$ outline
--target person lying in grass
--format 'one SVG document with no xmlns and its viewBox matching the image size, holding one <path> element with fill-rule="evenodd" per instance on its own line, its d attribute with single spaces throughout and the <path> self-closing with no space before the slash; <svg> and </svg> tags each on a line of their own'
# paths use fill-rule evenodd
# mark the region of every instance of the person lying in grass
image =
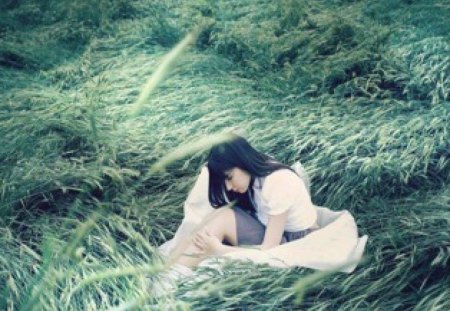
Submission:
<svg viewBox="0 0 450 311">
<path fill-rule="evenodd" d="M 275 160 L 269 156 L 257 151 L 243 137 L 233 134 L 232 140 L 211 147 L 206 166 L 207 174 L 200 174 L 199 178 L 208 178 L 209 187 L 208 196 L 210 205 L 216 209 L 208 218 L 207 222 L 189 239 L 181 247 L 181 255 L 177 255 L 173 260 L 175 264 L 180 264 L 191 268 L 196 266 L 209 255 L 222 255 L 232 251 L 241 250 L 243 246 L 252 246 L 264 250 L 304 237 L 314 230 L 318 229 L 317 220 L 317 212 L 311 201 L 310 196 L 303 181 L 292 168 Z M 195 186 L 188 198 L 198 196 Z M 235 202 L 234 207 L 230 208 L 230 202 Z"/>
</svg>

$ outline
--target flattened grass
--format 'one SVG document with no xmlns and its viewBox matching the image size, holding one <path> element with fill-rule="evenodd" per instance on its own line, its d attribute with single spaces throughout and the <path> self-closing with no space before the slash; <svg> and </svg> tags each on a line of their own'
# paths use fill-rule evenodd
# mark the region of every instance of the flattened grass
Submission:
<svg viewBox="0 0 450 311">
<path fill-rule="evenodd" d="M 191 4 L 132 2 L 133 10 L 114 8 L 99 15 L 87 16 L 86 25 L 77 29 L 70 23 L 58 26 L 56 32 L 40 26 L 42 16 L 29 14 L 27 23 L 35 24 L 35 31 L 21 33 L 21 21 L 0 29 L 9 38 L 30 37 L 26 45 L 12 43 L 0 52 L 15 50 L 25 64 L 39 64 L 21 69 L 2 64 L 0 146 L 1 169 L 0 200 L 1 223 L 0 256 L 0 308 L 14 310 L 32 305 L 37 309 L 158 309 L 164 304 L 171 309 L 237 309 L 386 310 L 449 310 L 449 244 L 448 225 L 449 215 L 449 78 L 448 41 L 421 20 L 431 12 L 404 23 L 417 23 L 417 33 L 398 26 L 402 19 L 385 19 L 376 12 L 388 2 L 337 1 L 310 6 L 306 1 L 256 1 Z M 130 267 L 145 267 L 150 272 L 161 262 L 155 247 L 171 237 L 182 219 L 182 204 L 206 156 L 195 150 L 168 162 L 164 173 L 148 174 L 149 168 L 178 147 L 230 128 L 240 128 L 257 148 L 289 164 L 300 159 L 312 177 L 313 202 L 335 209 L 350 209 L 357 219 L 361 234 L 369 234 L 366 259 L 352 275 L 333 274 L 308 289 L 301 304 L 295 300 L 304 294 L 295 287 L 296 282 L 312 272 L 305 269 L 280 270 L 246 263 L 229 263 L 222 272 L 201 267 L 197 273 L 208 278 L 181 283 L 178 291 L 164 298 L 155 298 L 148 290 L 148 275 Z M 184 31 L 178 29 L 206 19 L 208 26 L 200 35 L 196 49 L 184 54 L 180 63 L 154 91 L 138 117 L 128 115 L 143 85 Z M 82 48 L 72 54 L 72 58 L 32 48 L 44 39 L 52 37 L 60 49 L 67 49 L 67 40 Z M 399 18 L 401 10 L 418 10 L 425 4 L 400 2 L 389 13 Z M 85 235 L 79 227 L 95 209 L 102 212 Z M 74 20 L 83 23 L 90 4 L 72 7 Z M 27 15 L 33 7 L 12 7 L 5 15 Z M 433 23 L 449 26 L 439 16 Z M 58 255 L 71 244 L 70 254 Z"/>
</svg>

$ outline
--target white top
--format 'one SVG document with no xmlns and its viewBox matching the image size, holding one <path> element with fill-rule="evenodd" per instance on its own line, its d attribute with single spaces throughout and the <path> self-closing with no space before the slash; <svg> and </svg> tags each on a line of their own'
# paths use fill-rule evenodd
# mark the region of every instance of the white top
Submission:
<svg viewBox="0 0 450 311">
<path fill-rule="evenodd" d="M 270 215 L 278 215 L 287 211 L 288 214 L 285 226 L 285 231 L 293 232 L 307 229 L 313 226 L 317 219 L 317 211 L 311 201 L 311 199 L 303 180 L 296 174 L 290 170 L 286 169 L 280 169 L 263 178 L 256 178 L 253 186 L 254 192 L 254 201 L 256 209 L 256 214 L 259 220 L 266 226 Z"/>
<path fill-rule="evenodd" d="M 288 210 L 288 215 L 284 230 L 292 232 L 303 230 L 311 227 L 317 219 L 317 213 L 309 194 L 302 179 L 293 172 L 287 169 L 282 169 L 274 172 L 264 178 L 256 178 L 253 186 L 254 192 L 255 207 L 257 211 L 257 218 L 266 226 L 269 215 L 276 215 Z M 210 207 L 204 210 L 205 213 L 209 212 L 212 208 L 209 203 L 208 195 L 209 173 L 207 167 L 203 166 L 199 176 L 185 203 L 185 215 L 193 212 L 188 207 L 192 205 L 199 205 L 203 204 Z M 191 218 L 196 217 L 202 218 L 206 215 L 187 215 Z"/>
</svg>

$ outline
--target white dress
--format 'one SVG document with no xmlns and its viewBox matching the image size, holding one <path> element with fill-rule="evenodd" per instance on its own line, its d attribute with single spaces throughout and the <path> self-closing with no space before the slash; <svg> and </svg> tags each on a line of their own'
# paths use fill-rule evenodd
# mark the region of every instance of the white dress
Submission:
<svg viewBox="0 0 450 311">
<path fill-rule="evenodd" d="M 301 239 L 286 243 L 268 250 L 259 250 L 253 249 L 243 250 L 227 253 L 225 257 L 243 260 L 250 260 L 262 264 L 268 264 L 272 266 L 285 268 L 292 267 L 306 267 L 321 270 L 335 269 L 348 273 L 352 272 L 356 267 L 362 256 L 368 238 L 367 234 L 359 238 L 356 223 L 352 215 L 347 211 L 333 211 L 325 207 L 314 206 L 317 212 L 317 221 L 320 228 Z M 207 168 L 203 167 L 199 176 L 184 205 L 184 217 L 173 238 L 159 246 L 160 253 L 167 256 L 178 243 L 189 237 L 192 232 L 197 229 L 206 216 L 214 210 L 209 203 L 208 194 L 209 175 Z M 302 180 L 309 191 L 309 178 L 301 165 L 298 161 L 292 166 L 299 176 L 303 176 Z M 208 265 L 208 259 L 203 263 Z"/>
</svg>

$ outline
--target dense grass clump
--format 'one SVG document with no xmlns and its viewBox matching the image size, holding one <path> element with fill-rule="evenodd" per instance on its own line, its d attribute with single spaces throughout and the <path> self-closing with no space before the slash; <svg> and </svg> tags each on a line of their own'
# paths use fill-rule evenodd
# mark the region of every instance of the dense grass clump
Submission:
<svg viewBox="0 0 450 311">
<path fill-rule="evenodd" d="M 437 13 L 440 8 L 448 13 L 448 8 L 435 1 L 413 6 L 407 2 L 380 1 L 376 3 L 335 1 L 317 1 L 313 4 L 300 0 L 276 1 L 257 1 L 224 3 L 212 7 L 206 15 L 204 7 L 194 6 L 198 14 L 213 20 L 205 31 L 201 43 L 203 47 L 211 47 L 219 53 L 231 58 L 245 68 L 245 75 L 258 77 L 254 87 L 274 94 L 307 97 L 323 94 L 336 94 L 347 97 L 375 97 L 417 100 L 432 98 L 434 103 L 440 98 L 448 100 L 448 43 L 439 30 L 448 27 L 444 17 Z M 421 8 L 436 27 L 420 23 L 420 30 L 412 31 L 406 28 L 413 22 L 405 18 L 401 12 L 405 9 L 422 17 Z M 390 13 L 380 15 L 385 10 Z M 386 15 L 394 18 L 386 20 Z"/>
<path fill-rule="evenodd" d="M 7 1 L 0 5 L 0 233 L 0 309 L 12 310 L 157 309 L 229 310 L 242 309 L 267 310 L 290 309 L 333 310 L 449 310 L 449 253 L 450 100 L 450 77 L 448 5 L 441 1 L 267 1 L 263 0 L 182 2 L 176 1 L 56 1 Z M 281 270 L 243 262 L 229 262 L 221 269 L 199 268 L 195 278 L 183 280 L 176 291 L 165 297 L 157 297 L 148 289 L 156 277 L 165 270 L 156 247 L 173 236 L 183 216 L 182 205 L 205 158 L 205 138 L 234 128 L 239 128 L 253 145 L 284 163 L 301 160 L 312 179 L 312 199 L 316 204 L 351 211 L 357 220 L 361 234 L 370 235 L 364 260 L 351 275 L 336 273 L 319 277 L 309 270 L 300 268 Z M 200 30 L 195 44 L 174 56 L 163 75 L 158 69 L 171 49 L 192 30 Z M 152 73 L 161 75 L 149 94 L 141 92 Z M 185 151 L 174 156 L 172 149 Z"/>
</svg>

